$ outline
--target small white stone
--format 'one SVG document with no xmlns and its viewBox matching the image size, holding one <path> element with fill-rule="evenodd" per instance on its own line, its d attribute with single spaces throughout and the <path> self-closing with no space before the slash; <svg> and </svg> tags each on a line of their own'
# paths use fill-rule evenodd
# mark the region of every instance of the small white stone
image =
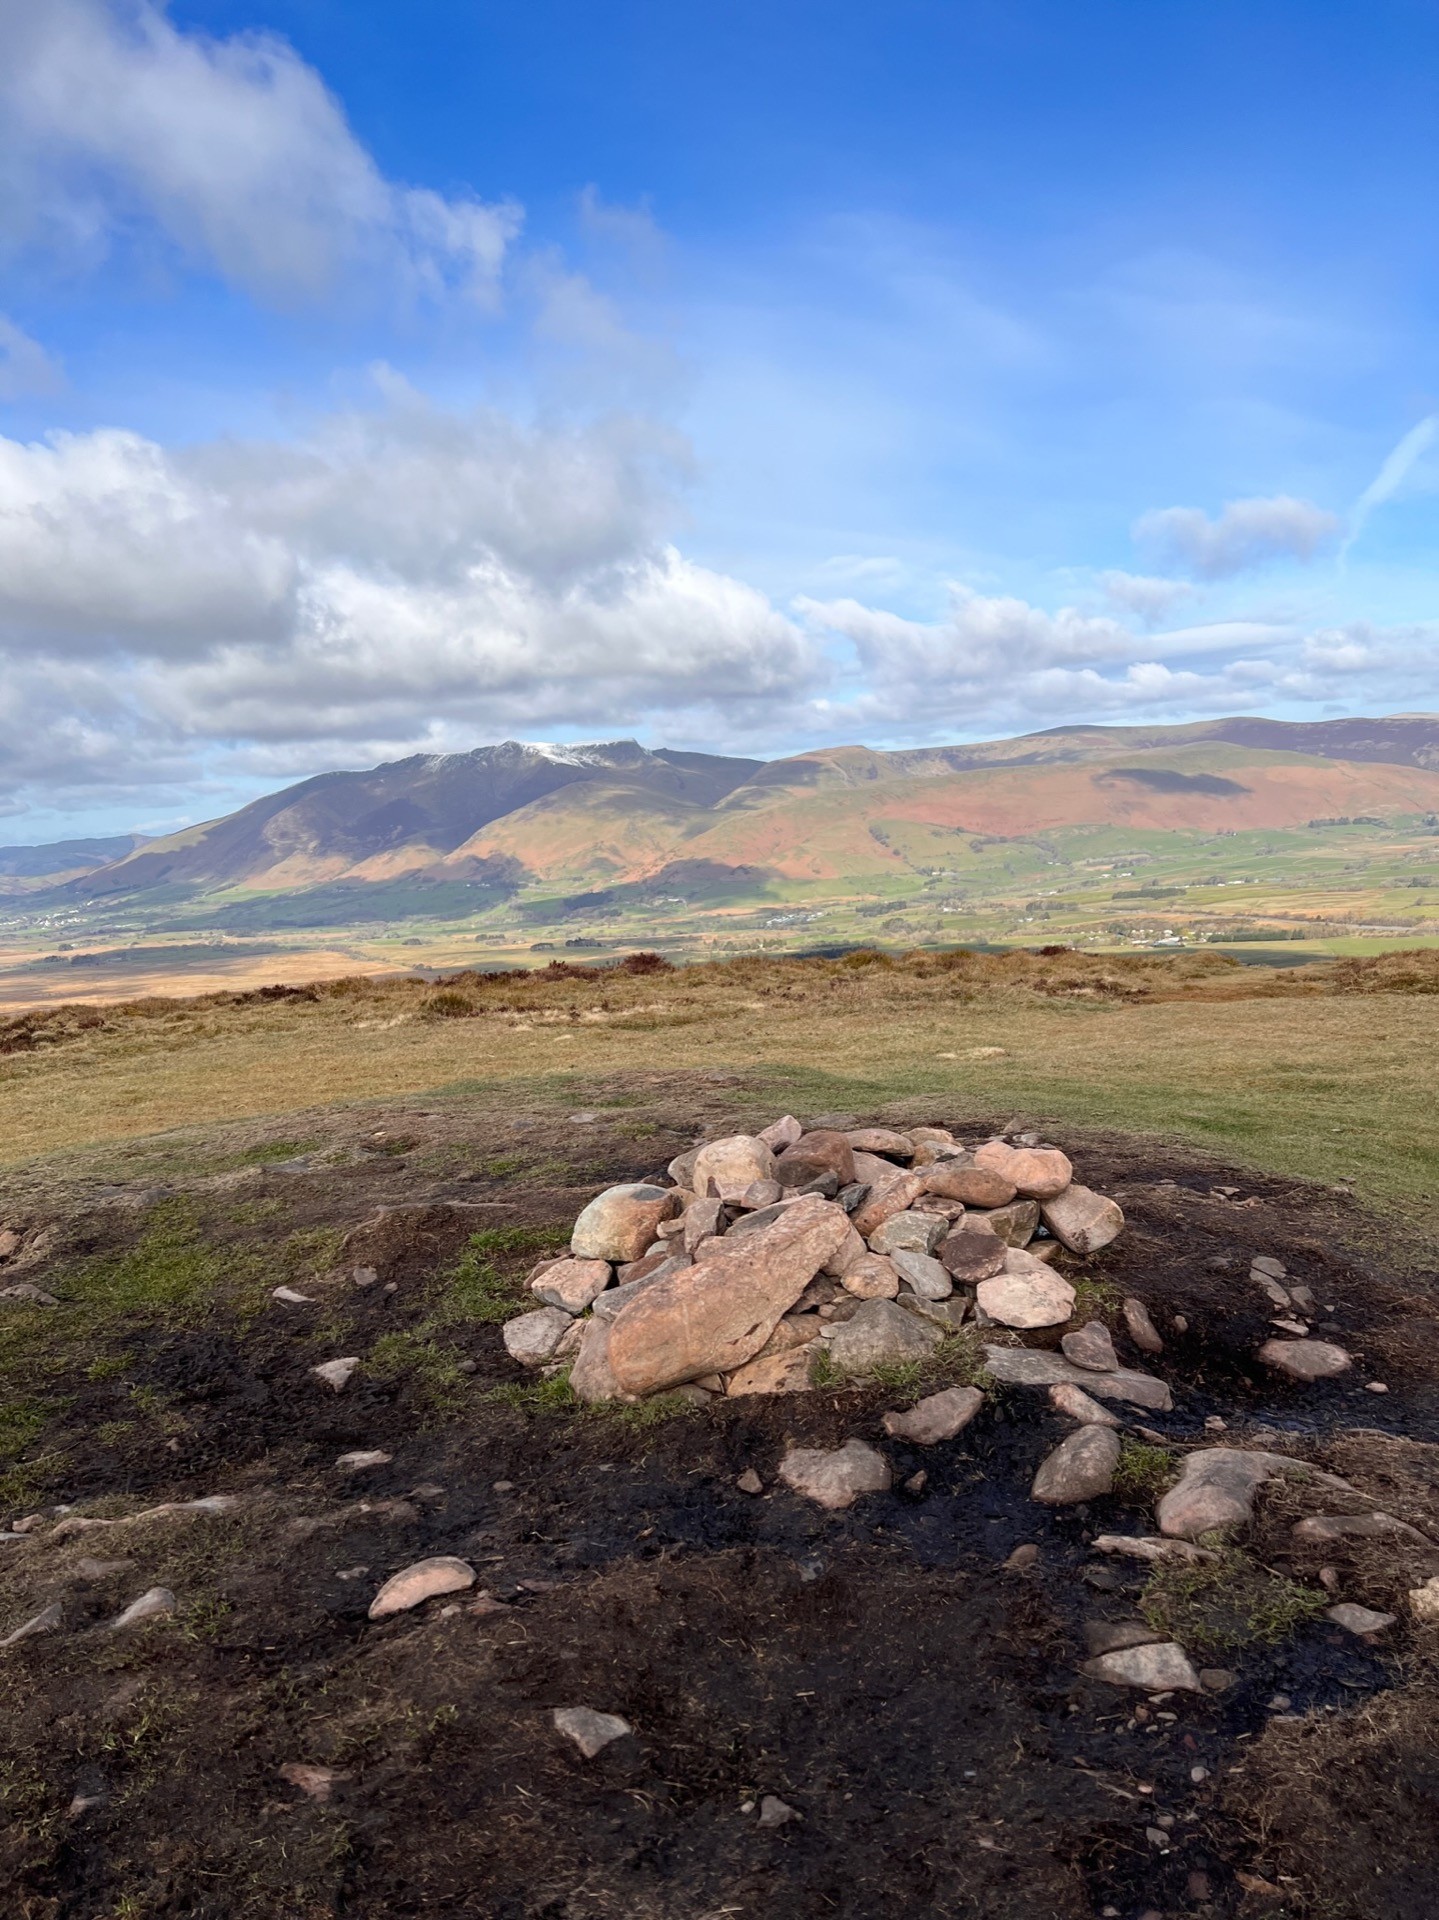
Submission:
<svg viewBox="0 0 1439 1920">
<path fill-rule="evenodd" d="M 1326 1618 L 1347 1631 L 1359 1635 L 1367 1635 L 1380 1632 L 1395 1624 L 1396 1615 L 1378 1612 L 1354 1603 L 1343 1602 L 1326 1609 Z"/>
<path fill-rule="evenodd" d="M 359 1356 L 349 1356 L 316 1365 L 310 1369 L 313 1375 L 325 1382 L 337 1393 L 343 1390 L 360 1363 Z"/>
<path fill-rule="evenodd" d="M 621 1717 L 585 1707 L 555 1708 L 552 1721 L 557 1730 L 572 1740 L 586 1759 L 593 1758 L 608 1745 L 633 1731 L 631 1725 Z"/>
<path fill-rule="evenodd" d="M 344 1472 L 357 1472 L 391 1463 L 393 1457 L 390 1453 L 380 1450 L 361 1450 L 344 1453 L 334 1462 L 336 1470 Z"/>
<path fill-rule="evenodd" d="M 176 1597 L 172 1591 L 163 1587 L 155 1587 L 143 1594 L 121 1613 L 111 1624 L 111 1631 L 126 1629 L 152 1619 L 167 1616 L 175 1611 Z"/>
</svg>

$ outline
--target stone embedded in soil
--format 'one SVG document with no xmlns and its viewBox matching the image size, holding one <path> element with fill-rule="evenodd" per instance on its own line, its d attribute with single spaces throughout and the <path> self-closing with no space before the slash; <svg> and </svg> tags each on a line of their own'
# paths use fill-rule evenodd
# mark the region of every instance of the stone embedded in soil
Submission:
<svg viewBox="0 0 1439 1920">
<path fill-rule="evenodd" d="M 609 1263 L 597 1260 L 580 1260 L 572 1258 L 559 1260 L 530 1284 L 530 1291 L 544 1305 L 560 1309 L 571 1315 L 582 1314 L 611 1283 L 612 1273 Z"/>
<path fill-rule="evenodd" d="M 916 1445 L 929 1446 L 952 1439 L 972 1421 L 983 1405 L 984 1395 L 975 1387 L 954 1387 L 925 1397 L 907 1410 L 886 1412 L 881 1421 L 887 1435 Z"/>
<path fill-rule="evenodd" d="M 1083 1625 L 1087 1652 L 1093 1657 L 1138 1646 L 1161 1643 L 1165 1637 L 1141 1621 L 1124 1621 L 1090 1620 Z"/>
<path fill-rule="evenodd" d="M 1122 1306 L 1122 1312 L 1130 1338 L 1141 1350 L 1152 1355 L 1163 1353 L 1164 1344 L 1144 1303 L 1136 1298 L 1126 1298 Z"/>
<path fill-rule="evenodd" d="M 288 1761 L 278 1769 L 279 1777 L 322 1805 L 330 1800 L 335 1785 L 346 1780 L 349 1776 L 328 1767 Z"/>
<path fill-rule="evenodd" d="M 924 1186 L 927 1194 L 959 1202 L 969 1207 L 992 1208 L 1005 1206 L 1017 1198 L 1013 1184 L 991 1169 L 968 1163 L 940 1161 L 925 1169 Z"/>
<path fill-rule="evenodd" d="M 938 1258 L 958 1282 L 974 1285 L 1003 1271 L 1008 1247 L 1006 1242 L 987 1229 L 973 1229 L 962 1227 L 946 1236 L 937 1250 Z"/>
<path fill-rule="evenodd" d="M 1282 1280 L 1286 1277 L 1287 1269 L 1284 1263 L 1275 1256 L 1265 1255 L 1255 1255 L 1251 1261 L 1250 1271 L 1270 1277 L 1276 1280 Z"/>
<path fill-rule="evenodd" d="M 1217 1555 L 1186 1540 L 1156 1536 L 1139 1536 L 1104 1534 L 1095 1537 L 1091 1544 L 1094 1550 L 1108 1555 L 1153 1562 L 1169 1559 L 1177 1559 L 1192 1563 L 1214 1561 Z"/>
<path fill-rule="evenodd" d="M 1020 1196 L 1036 1201 L 1053 1200 L 1072 1183 L 1073 1169 L 1068 1157 L 1057 1149 L 1011 1147 L 1003 1141 L 993 1140 L 983 1144 L 975 1151 L 974 1162 L 977 1166 L 991 1170 L 1012 1184 Z"/>
<path fill-rule="evenodd" d="M 793 1115 L 785 1115 L 775 1122 L 759 1131 L 756 1136 L 776 1154 L 799 1140 L 804 1132 L 801 1123 Z"/>
<path fill-rule="evenodd" d="M 1419 1587 L 1409 1590 L 1408 1595 L 1411 1611 L 1416 1621 L 1426 1624 L 1439 1624 L 1439 1576 L 1434 1576 L 1422 1583 Z"/>
<path fill-rule="evenodd" d="M 1123 1229 L 1125 1216 L 1115 1201 L 1082 1185 L 1072 1184 L 1059 1195 L 1041 1204 L 1041 1218 L 1053 1236 L 1073 1252 L 1084 1255 L 1098 1251 L 1114 1240 Z"/>
<path fill-rule="evenodd" d="M 657 1226 L 675 1212 L 677 1203 L 673 1192 L 641 1182 L 612 1187 L 591 1200 L 576 1219 L 571 1239 L 571 1252 L 575 1257 L 624 1264 L 638 1259 L 654 1240 Z"/>
<path fill-rule="evenodd" d="M 287 1286 L 278 1286 L 271 1291 L 271 1298 L 282 1304 L 314 1304 L 313 1297 L 305 1295 Z"/>
<path fill-rule="evenodd" d="M 931 1300 L 941 1300 L 951 1296 L 954 1284 L 951 1274 L 939 1261 L 926 1253 L 901 1248 L 893 1251 L 890 1257 L 901 1279 L 920 1297 Z"/>
<path fill-rule="evenodd" d="M 0 1301 L 13 1302 L 54 1308 L 60 1304 L 57 1297 L 29 1282 L 18 1282 L 0 1288 Z"/>
<path fill-rule="evenodd" d="M 39 1635 L 58 1630 L 63 1623 L 63 1609 L 59 1603 L 52 1603 L 0 1639 L 0 1648 L 9 1648 Z"/>
<path fill-rule="evenodd" d="M 568 1332 L 572 1323 L 571 1315 L 559 1307 L 547 1306 L 520 1315 L 506 1322 L 502 1329 L 503 1342 L 510 1357 L 526 1367 L 537 1367 L 550 1360 L 564 1335 Z"/>
<path fill-rule="evenodd" d="M 941 1331 L 887 1299 L 873 1299 L 863 1302 L 856 1313 L 827 1336 L 825 1343 L 832 1362 L 847 1373 L 863 1373 L 885 1365 L 925 1359 L 942 1338 Z"/>
<path fill-rule="evenodd" d="M 613 1322 L 597 1315 L 585 1320 L 580 1346 L 569 1375 L 569 1387 L 576 1398 L 587 1404 L 594 1404 L 620 1397 L 621 1391 L 609 1363 L 609 1342 Z"/>
<path fill-rule="evenodd" d="M 1065 1357 L 1086 1371 L 1117 1372 L 1119 1364 L 1108 1329 L 1100 1321 L 1089 1321 L 1084 1326 L 1063 1335 L 1060 1344 Z"/>
<path fill-rule="evenodd" d="M 896 1297 L 900 1289 L 900 1276 L 897 1268 L 891 1260 L 876 1254 L 866 1254 L 844 1273 L 841 1284 L 845 1291 L 861 1300 L 878 1298 L 891 1299 Z"/>
<path fill-rule="evenodd" d="M 1078 1386 L 1067 1381 L 1050 1385 L 1048 1392 L 1049 1401 L 1056 1411 L 1083 1424 L 1115 1428 L 1121 1424 L 1117 1416 L 1101 1406 Z"/>
<path fill-rule="evenodd" d="M 1348 1483 L 1291 1458 L 1267 1452 L 1217 1448 L 1193 1452 L 1185 1459 L 1179 1480 L 1160 1500 L 1156 1514 L 1162 1535 L 1195 1540 L 1207 1532 L 1242 1526 L 1250 1520 L 1258 1488 L 1274 1477 L 1299 1478 L 1331 1488 L 1346 1488 Z"/>
<path fill-rule="evenodd" d="M 820 1129 L 802 1135 L 799 1141 L 785 1148 L 777 1158 L 774 1175 L 785 1188 L 803 1187 L 827 1174 L 834 1174 L 840 1187 L 851 1184 L 856 1178 L 854 1152 L 844 1135 L 836 1131 Z"/>
<path fill-rule="evenodd" d="M 758 1825 L 763 1828 L 774 1829 L 802 1818 L 798 1811 L 777 1796 L 766 1794 L 761 1799 L 759 1808 Z"/>
<path fill-rule="evenodd" d="M 836 1449 L 793 1449 L 782 1458 L 778 1477 L 790 1488 L 830 1510 L 847 1509 L 861 1493 L 889 1490 L 893 1475 L 880 1453 L 862 1441 L 852 1438 Z"/>
<path fill-rule="evenodd" d="M 393 1458 L 391 1454 L 382 1450 L 356 1450 L 345 1453 L 338 1457 L 334 1464 L 336 1469 L 343 1472 L 356 1472 L 390 1464 Z"/>
<path fill-rule="evenodd" d="M 1329 1543 L 1349 1538 L 1399 1537 L 1427 1548 L 1439 1547 L 1418 1530 L 1392 1515 L 1377 1511 L 1366 1514 L 1339 1516 L 1307 1516 L 1292 1527 L 1292 1538 L 1306 1542 Z"/>
<path fill-rule="evenodd" d="M 1113 1684 L 1141 1688 L 1149 1692 L 1172 1691 L 1202 1692 L 1203 1688 L 1198 1674 L 1181 1646 L 1172 1642 L 1153 1642 L 1112 1651 L 1086 1661 L 1081 1670 L 1086 1676 Z"/>
<path fill-rule="evenodd" d="M 611 1323 L 608 1363 L 623 1393 L 652 1393 L 711 1372 L 731 1373 L 759 1354 L 779 1321 L 847 1236 L 849 1221 L 843 1210 L 817 1198 L 797 1201 L 770 1224 L 732 1243 L 729 1237 L 714 1243 L 700 1262 L 653 1285 L 628 1304 Z"/>
<path fill-rule="evenodd" d="M 360 1364 L 359 1356 L 347 1356 L 316 1365 L 310 1369 L 311 1373 L 328 1385 L 337 1393 L 342 1391 Z"/>
<path fill-rule="evenodd" d="M 753 1183 L 776 1180 L 776 1158 L 768 1144 L 753 1135 L 733 1135 L 706 1144 L 699 1149 L 694 1165 L 693 1185 L 697 1195 L 713 1195 L 727 1202 L 738 1201 Z"/>
<path fill-rule="evenodd" d="M 1042 1462 L 1032 1485 L 1031 1498 L 1044 1504 L 1063 1505 L 1077 1504 L 1110 1493 L 1120 1454 L 1120 1442 L 1117 1433 L 1102 1425 L 1083 1425 L 1066 1437 Z"/>
<path fill-rule="evenodd" d="M 875 1253 L 890 1255 L 900 1251 L 913 1251 L 930 1255 L 946 1236 L 947 1222 L 939 1215 L 903 1210 L 884 1220 L 868 1237 L 870 1250 Z"/>
<path fill-rule="evenodd" d="M 591 1759 L 615 1741 L 632 1733 L 632 1726 L 620 1716 L 602 1712 L 587 1707 L 555 1708 L 552 1718 L 555 1729 L 575 1743 L 584 1758 Z"/>
<path fill-rule="evenodd" d="M 477 1576 L 474 1567 L 454 1556 L 442 1555 L 421 1560 L 395 1574 L 382 1585 L 368 1609 L 368 1618 L 377 1619 L 409 1610 L 438 1595 L 464 1591 L 475 1584 Z"/>
<path fill-rule="evenodd" d="M 813 1342 L 754 1359 L 730 1375 L 726 1389 L 728 1398 L 750 1395 L 804 1392 L 810 1390 L 812 1365 L 818 1348 Z"/>
<path fill-rule="evenodd" d="M 1039 1226 L 1039 1208 L 1036 1202 L 1026 1199 L 1018 1199 L 1007 1205 L 971 1214 L 966 1217 L 966 1227 L 990 1231 L 1011 1246 L 1026 1247 Z"/>
<path fill-rule="evenodd" d="M 176 1596 L 170 1589 L 158 1586 L 148 1590 L 128 1606 L 110 1625 L 111 1631 L 126 1630 L 151 1620 L 168 1616 L 174 1612 L 176 1605 Z"/>
<path fill-rule="evenodd" d="M 1355 1603 L 1342 1602 L 1325 1609 L 1325 1617 L 1348 1632 L 1362 1636 L 1380 1633 L 1396 1623 L 1396 1615 L 1375 1611 Z"/>
<path fill-rule="evenodd" d="M 1023 1543 L 1014 1549 L 1003 1563 L 1005 1570 L 1020 1572 L 1028 1571 L 1037 1564 L 1039 1557 L 1039 1548 L 1033 1543 Z"/>
<path fill-rule="evenodd" d="M 1060 1355 L 1036 1349 L 992 1345 L 985 1348 L 988 1370 L 1003 1384 L 1037 1387 L 1069 1382 L 1107 1399 L 1116 1399 L 1155 1411 L 1170 1411 L 1173 1398 L 1166 1383 L 1149 1374 L 1122 1368 L 1113 1374 L 1102 1374 L 1077 1367 Z"/>
<path fill-rule="evenodd" d="M 740 1474 L 735 1481 L 736 1488 L 747 1495 L 756 1496 L 763 1492 L 763 1482 L 756 1469 L 750 1468 Z"/>
<path fill-rule="evenodd" d="M 854 1152 L 864 1152 L 877 1156 L 908 1160 L 913 1157 L 915 1146 L 913 1139 L 907 1134 L 883 1127 L 872 1127 L 847 1131 L 845 1137 Z"/>
<path fill-rule="evenodd" d="M 1345 1350 L 1329 1342 L 1309 1339 L 1281 1340 L 1274 1339 L 1266 1342 L 1258 1351 L 1258 1358 L 1262 1363 L 1299 1381 L 1306 1383 L 1333 1377 L 1347 1370 L 1351 1364 L 1351 1358 Z"/>
<path fill-rule="evenodd" d="M 991 1319 L 1007 1327 L 1030 1329 L 1063 1324 L 1072 1314 L 1076 1292 L 1069 1283 L 1023 1251 L 1011 1248 L 1006 1255 L 1004 1272 L 980 1282 L 975 1293 L 979 1305 Z"/>
</svg>

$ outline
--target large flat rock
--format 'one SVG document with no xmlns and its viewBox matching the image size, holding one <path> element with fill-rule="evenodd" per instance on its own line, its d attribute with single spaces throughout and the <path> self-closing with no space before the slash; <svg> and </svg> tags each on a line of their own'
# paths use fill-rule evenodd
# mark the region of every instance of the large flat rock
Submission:
<svg viewBox="0 0 1439 1920">
<path fill-rule="evenodd" d="M 1173 1403 L 1168 1385 L 1160 1379 L 1141 1372 L 1122 1368 L 1103 1374 L 1076 1366 L 1059 1355 L 1030 1348 L 987 1346 L 986 1351 L 988 1371 L 1003 1384 L 1044 1387 L 1067 1381 L 1096 1396 L 1115 1399 L 1153 1411 L 1170 1411 Z"/>
<path fill-rule="evenodd" d="M 766 1345 L 778 1322 L 844 1241 L 850 1226 L 843 1209 L 814 1196 L 797 1201 L 766 1226 L 731 1241 L 727 1237 L 706 1247 L 698 1263 L 649 1286 L 613 1319 L 608 1346 L 608 1364 L 621 1393 L 653 1393 L 711 1373 L 729 1374 L 748 1363 Z"/>
</svg>

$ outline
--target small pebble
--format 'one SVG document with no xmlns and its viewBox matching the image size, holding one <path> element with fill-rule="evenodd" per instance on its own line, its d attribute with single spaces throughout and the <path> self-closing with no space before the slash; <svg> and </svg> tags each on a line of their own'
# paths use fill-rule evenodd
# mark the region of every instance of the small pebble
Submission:
<svg viewBox="0 0 1439 1920">
<path fill-rule="evenodd" d="M 1378 1394 L 1387 1393 L 1389 1389 L 1386 1383 L 1375 1381 L 1367 1382 L 1365 1390 L 1371 1393 Z"/>
<path fill-rule="evenodd" d="M 1180 1314 L 1174 1314 L 1172 1322 L 1175 1331 L 1182 1334 L 1188 1331 L 1189 1323 L 1186 1317 Z"/>
<path fill-rule="evenodd" d="M 499 1493 L 507 1493 L 514 1490 L 515 1483 L 508 1480 L 500 1480 L 492 1484 L 492 1491 Z"/>
<path fill-rule="evenodd" d="M 916 1495 L 920 1494 L 923 1490 L 927 1481 L 927 1470 L 920 1469 L 902 1483 L 905 1490 Z"/>
<path fill-rule="evenodd" d="M 748 1495 L 757 1495 L 763 1492 L 763 1483 L 757 1471 L 749 1467 L 736 1478 L 735 1484 L 738 1490 Z"/>
<path fill-rule="evenodd" d="M 1281 1712 L 1288 1711 L 1292 1704 L 1291 1697 L 1283 1693 L 1276 1693 L 1268 1703 L 1269 1710 Z"/>
<path fill-rule="evenodd" d="M 1201 1765 L 1195 1765 L 1190 1770 L 1190 1780 L 1196 1784 L 1200 1783 L 1209 1777 L 1209 1769 Z"/>
<path fill-rule="evenodd" d="M 765 1828 L 776 1828 L 802 1817 L 798 1811 L 774 1795 L 766 1795 L 761 1798 L 758 1824 Z"/>
<path fill-rule="evenodd" d="M 1004 1563 L 1005 1569 L 1013 1571 L 1024 1571 L 1030 1569 L 1037 1563 L 1039 1556 L 1039 1547 L 1032 1543 L 1024 1543 L 1014 1549 Z"/>
</svg>

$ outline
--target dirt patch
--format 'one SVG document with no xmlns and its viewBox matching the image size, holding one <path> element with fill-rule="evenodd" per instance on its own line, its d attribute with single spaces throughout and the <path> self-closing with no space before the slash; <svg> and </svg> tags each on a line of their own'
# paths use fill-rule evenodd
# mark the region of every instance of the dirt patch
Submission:
<svg viewBox="0 0 1439 1920">
<path fill-rule="evenodd" d="M 1085 1621 L 1137 1617 L 1147 1570 L 1094 1555 L 1093 1533 L 1140 1530 L 1153 1488 L 1059 1513 L 1032 1504 L 1028 1483 L 1064 1427 L 1038 1395 L 996 1392 L 958 1440 L 924 1450 L 884 1439 L 878 1417 L 911 1387 L 599 1413 L 565 1406 L 508 1361 L 497 1325 L 526 1267 L 599 1184 L 652 1172 L 695 1135 L 753 1119 L 742 1087 L 679 1077 L 598 1118 L 407 1107 L 335 1120 L 276 1160 L 251 1128 L 189 1144 L 166 1165 L 33 1179 L 26 1218 L 59 1249 L 36 1272 L 63 1304 L 8 1320 L 5 1386 L 39 1411 L 9 1460 L 42 1524 L 0 1550 L 0 1631 L 58 1604 L 61 1628 L 6 1650 L 0 1871 L 29 1920 L 456 1913 L 524 1920 L 695 1920 L 722 1914 L 1029 1916 L 1276 1913 L 1316 1920 L 1431 1920 L 1435 1851 L 1434 1677 L 1402 1598 L 1439 1560 L 1382 1539 L 1306 1547 L 1291 1528 L 1315 1503 L 1302 1486 L 1271 1487 L 1238 1551 L 1274 1578 L 1318 1593 L 1320 1566 L 1337 1568 L 1343 1596 L 1402 1615 L 1373 1645 L 1316 1618 L 1206 1654 L 1233 1671 L 1225 1691 L 1152 1703 L 1080 1678 Z M 1350 1511 L 1384 1510 L 1439 1539 L 1435 1356 L 1415 1334 L 1426 1291 L 1386 1267 L 1344 1198 L 1066 1129 L 1081 1175 L 1123 1197 L 1131 1228 L 1101 1256 L 1068 1269 L 1131 1363 L 1118 1302 L 1138 1293 L 1156 1316 L 1177 1404 L 1139 1442 L 1171 1457 L 1214 1439 L 1291 1451 L 1351 1481 Z M 1272 1310 L 1248 1275 L 1253 1253 L 1272 1252 L 1332 1310 L 1333 1334 L 1364 1359 L 1353 1377 L 1300 1390 L 1254 1367 Z M 854 1434 L 885 1448 L 896 1487 L 831 1516 L 775 1486 L 786 1444 L 833 1445 Z M 483 1589 L 377 1624 L 366 1608 L 388 1574 L 433 1553 L 463 1556 Z M 635 1732 L 587 1762 L 552 1727 L 565 1704 L 622 1714 Z M 175 1615 L 123 1635 L 106 1623 L 156 1584 L 175 1592 Z M 242 1497 L 233 1513 L 129 1518 L 143 1507 L 220 1492 Z M 332 1771 L 329 1798 L 314 1800 L 280 1773 L 291 1762 Z M 188 1224 L 142 1260 L 157 1211 L 184 1202 Z M 338 1396 L 309 1370 L 341 1353 L 362 1363 Z M 770 1793 L 799 1817 L 764 1829 L 751 1807 Z M 997 1117 L 889 1109 L 977 1132 Z M 355 1448 L 394 1456 L 359 1476 L 334 1465 Z M 65 1534 L 56 1503 L 112 1524 Z M 269 1296 L 282 1278 L 311 1299 L 289 1308 Z M 1039 1550 L 1029 1573 L 1004 1564 L 1026 1542 Z M 750 1497 L 734 1484 L 751 1467 L 767 1490 Z M 1382 1362 L 1387 1395 L 1364 1392 Z"/>
</svg>

